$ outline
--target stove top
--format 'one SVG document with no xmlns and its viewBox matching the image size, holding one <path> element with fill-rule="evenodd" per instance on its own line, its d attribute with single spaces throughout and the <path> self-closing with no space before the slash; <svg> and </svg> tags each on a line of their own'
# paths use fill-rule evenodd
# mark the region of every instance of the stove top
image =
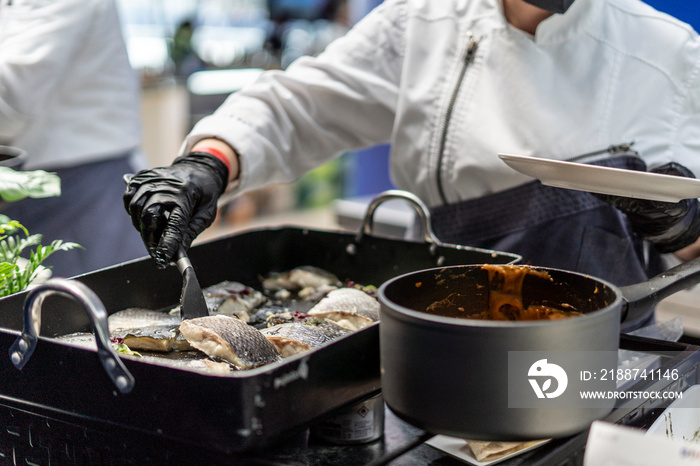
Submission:
<svg viewBox="0 0 700 466">
<path fill-rule="evenodd" d="M 16 400 L 0 398 L 0 463 L 5 464 L 118 464 L 122 465 L 175 464 L 235 464 L 298 465 L 368 464 L 377 465 L 428 464 L 438 461 L 442 466 L 463 464 L 424 443 L 433 435 L 405 423 L 387 409 L 384 436 L 380 439 L 366 444 L 354 445 L 333 445 L 310 435 L 308 429 L 284 440 L 275 448 L 238 454 L 233 457 L 205 451 L 145 433 L 120 429 L 106 424 L 61 413 L 49 412 Z M 620 345 L 622 349 L 659 356 L 659 368 L 676 370 L 680 377 L 674 380 L 641 381 L 627 390 L 682 391 L 700 382 L 700 347 L 697 341 L 668 342 L 640 337 L 621 335 Z M 541 447 L 500 463 L 505 466 L 522 465 L 571 465 L 582 464 L 588 431 L 572 437 L 554 440 Z M 621 401 L 616 408 L 604 421 L 642 428 L 648 428 L 672 400 L 656 399 L 631 399 Z"/>
</svg>

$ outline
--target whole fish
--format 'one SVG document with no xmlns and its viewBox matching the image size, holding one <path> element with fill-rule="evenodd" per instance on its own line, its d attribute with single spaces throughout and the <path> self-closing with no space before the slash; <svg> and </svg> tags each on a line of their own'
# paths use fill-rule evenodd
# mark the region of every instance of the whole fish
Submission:
<svg viewBox="0 0 700 466">
<path fill-rule="evenodd" d="M 281 360 L 281 358 L 274 345 L 257 329 L 236 318 L 222 315 L 216 315 L 182 321 L 179 328 L 181 333 L 191 346 L 214 358 L 219 358 L 229 362 L 240 369 L 249 369 Z"/>
<path fill-rule="evenodd" d="M 367 326 L 379 320 L 380 305 L 377 299 L 369 295 L 363 291 L 355 288 L 340 288 L 330 292 L 313 307 L 308 312 L 309 316 L 321 317 L 335 322 L 339 325 L 350 330 L 357 330 Z"/>
<path fill-rule="evenodd" d="M 333 339 L 316 326 L 299 323 L 287 323 L 267 328 L 260 331 L 269 341 L 273 343 L 279 353 L 284 357 L 288 357 L 312 349 L 319 347 Z"/>
</svg>

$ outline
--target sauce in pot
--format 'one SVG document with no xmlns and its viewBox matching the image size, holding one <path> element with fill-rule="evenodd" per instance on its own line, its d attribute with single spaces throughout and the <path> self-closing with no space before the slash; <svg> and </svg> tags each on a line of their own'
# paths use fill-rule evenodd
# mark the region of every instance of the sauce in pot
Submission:
<svg viewBox="0 0 700 466">
<path fill-rule="evenodd" d="M 525 307 L 523 303 L 522 292 L 523 281 L 527 275 L 534 275 L 541 278 L 551 280 L 550 275 L 545 271 L 535 269 L 528 267 L 508 265 L 485 265 L 481 267 L 488 272 L 489 288 L 488 309 L 479 313 L 469 314 L 466 309 L 460 308 L 455 309 L 463 314 L 464 318 L 472 319 L 510 321 L 551 320 L 580 316 L 584 315 L 577 311 L 571 306 L 564 303 L 557 308 L 541 304 L 531 304 Z M 426 310 L 432 313 L 441 314 L 450 309 L 449 315 L 454 316 L 460 314 L 454 312 L 454 305 L 456 294 L 452 293 L 445 299 L 432 303 Z"/>
</svg>

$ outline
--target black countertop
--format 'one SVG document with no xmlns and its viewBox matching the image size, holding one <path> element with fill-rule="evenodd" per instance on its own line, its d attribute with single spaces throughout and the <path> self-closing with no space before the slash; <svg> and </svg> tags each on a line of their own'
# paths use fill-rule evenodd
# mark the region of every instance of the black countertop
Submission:
<svg viewBox="0 0 700 466">
<path fill-rule="evenodd" d="M 404 465 L 426 465 L 430 464 L 451 465 L 459 465 L 463 463 L 436 449 L 422 443 L 427 434 L 397 418 L 389 409 L 385 408 L 384 434 L 381 438 L 364 444 L 344 445 L 336 445 L 318 438 L 306 431 L 288 444 L 267 452 L 257 452 L 245 458 L 237 458 L 255 464 L 314 466 L 389 464 L 393 466 Z M 415 442 L 422 442 L 414 448 L 395 458 L 392 456 Z"/>
<path fill-rule="evenodd" d="M 276 466 L 367 465 L 377 466 L 388 464 L 395 466 L 412 465 L 457 466 L 465 463 L 424 443 L 430 435 L 406 423 L 385 408 L 384 434 L 381 438 L 365 444 L 335 445 L 320 439 L 310 433 L 308 429 L 263 450 L 227 455 L 205 451 L 196 446 L 176 444 L 156 436 L 65 416 L 3 396 L 0 400 L 0 464 L 119 465 L 272 465 Z M 631 388 L 635 390 L 682 391 L 692 385 L 700 384 L 700 345 L 656 342 L 641 338 L 634 338 L 625 342 L 625 348 L 633 350 L 635 342 L 645 348 L 645 352 L 663 352 L 671 347 L 682 350 L 664 361 L 663 367 L 676 368 L 682 376 L 678 380 L 668 381 L 640 382 Z M 582 465 L 588 430 L 574 436 L 555 440 L 498 464 L 503 466 L 538 465 L 570 466 Z M 668 400 L 644 400 L 634 399 L 620 403 L 604 421 L 618 424 L 644 428 L 656 419 L 668 404 Z"/>
<path fill-rule="evenodd" d="M 28 413 L 25 406 L 3 399 L 0 403 L 0 464 L 73 465 L 208 465 L 331 466 L 337 465 L 406 466 L 413 465 L 458 466 L 466 463 L 424 443 L 431 435 L 402 421 L 386 407 L 384 436 L 366 444 L 335 445 L 315 437 L 308 429 L 270 448 L 228 455 L 205 451 L 195 446 L 176 444 L 158 437 L 127 431 L 104 430 L 56 418 L 50 413 L 38 413 L 37 408 Z M 575 436 L 556 440 L 498 464 L 503 466 L 540 465 L 572 466 L 581 465 L 588 431 Z M 628 410 L 616 410 L 606 421 L 619 423 Z M 654 410 L 657 417 L 663 409 Z M 647 415 L 652 414 L 652 410 L 647 410 Z"/>
<path fill-rule="evenodd" d="M 217 465 L 227 465 L 314 466 L 344 466 L 361 465 L 378 466 L 382 465 L 401 466 L 457 466 L 468 464 L 424 443 L 432 435 L 408 424 L 392 413 L 390 409 L 385 408 L 385 424 L 384 435 L 376 440 L 365 444 L 345 445 L 335 445 L 317 438 L 307 430 L 284 444 L 271 449 L 223 458 L 210 458 L 206 464 Z M 571 466 L 583 464 L 583 454 L 588 432 L 585 431 L 576 436 L 553 440 L 539 448 L 524 453 L 499 463 L 503 466 L 519 466 L 544 465 Z M 182 464 L 189 464 L 184 459 Z"/>
</svg>

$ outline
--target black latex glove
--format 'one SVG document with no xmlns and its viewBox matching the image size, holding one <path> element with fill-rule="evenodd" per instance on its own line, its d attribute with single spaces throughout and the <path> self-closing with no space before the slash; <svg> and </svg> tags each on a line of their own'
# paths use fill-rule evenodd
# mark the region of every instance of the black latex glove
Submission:
<svg viewBox="0 0 700 466">
<path fill-rule="evenodd" d="M 697 199 L 686 199 L 676 203 L 672 203 L 638 199 L 599 194 L 597 197 L 622 211 L 627 215 L 636 234 L 654 244 L 660 252 L 667 253 L 674 252 L 691 244 L 697 240 L 700 235 L 700 213 Z M 672 162 L 649 171 L 656 173 L 694 178 L 693 173 L 685 167 L 674 162 Z"/>
<path fill-rule="evenodd" d="M 123 198 L 126 210 L 131 215 L 133 224 L 140 233 L 147 249 L 159 268 L 165 268 L 176 260 L 175 254 L 182 244 L 187 250 L 195 238 L 214 221 L 217 211 L 217 200 L 226 188 L 228 177 L 228 169 L 222 161 L 209 154 L 201 152 L 193 152 L 175 160 L 171 166 L 144 170 L 131 177 L 125 176 L 126 188 Z"/>
</svg>

